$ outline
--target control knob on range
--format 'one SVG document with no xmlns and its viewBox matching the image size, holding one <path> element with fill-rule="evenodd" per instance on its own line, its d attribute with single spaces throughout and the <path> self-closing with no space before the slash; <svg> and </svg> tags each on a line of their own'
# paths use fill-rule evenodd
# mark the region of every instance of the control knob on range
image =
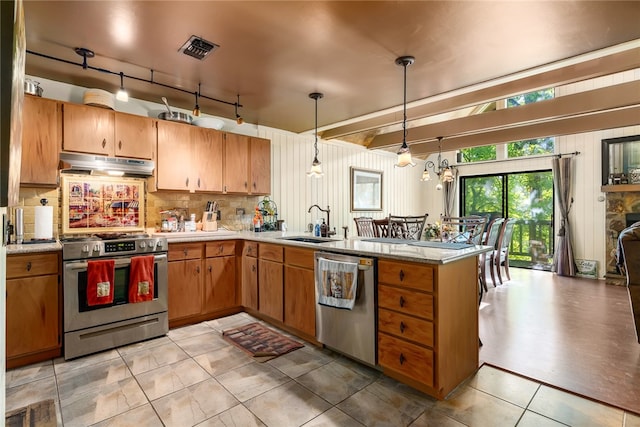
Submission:
<svg viewBox="0 0 640 427">
<path fill-rule="evenodd" d="M 93 250 L 95 252 L 100 252 L 100 244 L 98 243 L 94 245 Z"/>
<path fill-rule="evenodd" d="M 162 240 L 158 240 L 156 244 L 156 245 L 158 249 L 162 249 L 163 245 L 163 241 Z"/>
<path fill-rule="evenodd" d="M 155 242 L 152 240 L 151 239 L 148 243 L 149 248 L 152 249 L 154 248 Z"/>
<path fill-rule="evenodd" d="M 139 245 L 140 249 L 145 249 L 146 247 L 146 243 L 143 241 L 141 241 Z"/>
<path fill-rule="evenodd" d="M 88 253 L 89 251 L 89 245 L 83 245 L 82 249 L 80 250 L 84 253 Z"/>
</svg>

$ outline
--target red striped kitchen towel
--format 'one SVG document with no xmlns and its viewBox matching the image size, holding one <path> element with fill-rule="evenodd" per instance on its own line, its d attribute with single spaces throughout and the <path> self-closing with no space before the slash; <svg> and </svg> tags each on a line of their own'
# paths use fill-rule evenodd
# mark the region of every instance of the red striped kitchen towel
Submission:
<svg viewBox="0 0 640 427">
<path fill-rule="evenodd" d="M 91 306 L 107 304 L 113 303 L 114 295 L 114 290 L 115 260 L 89 260 L 87 270 L 87 305 Z"/>
<path fill-rule="evenodd" d="M 154 295 L 154 258 L 153 254 L 148 256 L 139 256 L 131 258 L 128 293 L 129 299 L 129 303 L 134 303 L 148 301 L 152 300 Z"/>
</svg>

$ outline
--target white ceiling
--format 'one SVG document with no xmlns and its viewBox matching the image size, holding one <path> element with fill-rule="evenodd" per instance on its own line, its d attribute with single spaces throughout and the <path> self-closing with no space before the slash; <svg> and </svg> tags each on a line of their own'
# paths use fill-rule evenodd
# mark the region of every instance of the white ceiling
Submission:
<svg viewBox="0 0 640 427">
<path fill-rule="evenodd" d="M 82 60 L 73 50 L 81 46 L 95 51 L 95 57 L 88 60 L 88 65 L 149 80 L 153 71 L 154 81 L 184 89 L 188 94 L 154 84 L 124 79 L 131 96 L 157 102 L 165 95 L 174 106 L 193 109 L 198 83 L 203 95 L 234 103 L 240 94 L 240 113 L 248 122 L 302 133 L 314 127 L 314 102 L 307 95 L 315 91 L 325 93 L 318 106 L 318 125 L 326 131 L 350 121 L 353 142 L 367 144 L 371 137 L 401 120 L 401 113 L 388 114 L 367 132 L 359 132 L 372 126 L 363 120 L 399 106 L 403 103 L 403 71 L 394 61 L 398 56 L 413 55 L 417 60 L 407 70 L 407 101 L 444 97 L 449 93 L 504 77 L 640 38 L 640 1 L 380 1 L 362 2 L 340 1 L 28 1 L 24 2 L 28 50 L 81 64 Z M 27 54 L 26 73 L 77 85 L 115 91 L 120 84 L 118 76 Z M 177 51 L 194 34 L 221 46 L 201 62 Z M 203 99 L 198 103 L 204 112 L 234 119 L 234 106 Z M 455 104 L 436 113 L 455 110 Z"/>
</svg>

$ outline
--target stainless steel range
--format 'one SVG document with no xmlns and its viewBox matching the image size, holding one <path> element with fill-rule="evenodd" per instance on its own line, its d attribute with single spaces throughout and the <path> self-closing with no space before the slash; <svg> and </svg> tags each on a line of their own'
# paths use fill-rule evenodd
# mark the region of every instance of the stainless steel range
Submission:
<svg viewBox="0 0 640 427">
<path fill-rule="evenodd" d="M 61 237 L 63 260 L 64 328 L 64 358 L 68 359 L 164 335 L 168 332 L 167 297 L 168 292 L 167 253 L 167 240 L 163 237 L 151 237 L 145 234 L 135 235 L 109 235 L 73 237 Z M 113 291 L 113 301 L 106 304 L 94 304 L 87 297 L 87 288 L 90 281 L 88 271 L 90 262 L 96 260 L 114 260 Z M 129 295 L 131 260 L 139 256 L 153 256 L 153 296 L 150 300 L 142 302 L 130 302 Z"/>
</svg>

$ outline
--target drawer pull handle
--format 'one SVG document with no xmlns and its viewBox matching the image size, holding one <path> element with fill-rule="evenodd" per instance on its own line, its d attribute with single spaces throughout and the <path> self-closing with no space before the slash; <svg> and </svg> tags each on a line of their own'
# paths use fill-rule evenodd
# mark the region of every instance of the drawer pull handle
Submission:
<svg viewBox="0 0 640 427">
<path fill-rule="evenodd" d="M 103 149 L 106 145 L 106 139 L 107 138 L 103 139 L 102 144 Z"/>
<path fill-rule="evenodd" d="M 200 184 L 201 180 L 200 182 L 200 178 L 198 178 L 197 182 L 197 186 L 199 189 L 201 185 Z"/>
<path fill-rule="evenodd" d="M 400 282 L 401 281 L 403 281 L 405 275 L 403 270 L 400 270 L 399 275 Z"/>
<path fill-rule="evenodd" d="M 30 271 L 32 267 L 32 263 L 29 261 L 26 266 L 27 271 Z"/>
<path fill-rule="evenodd" d="M 185 248 L 183 251 L 185 258 L 188 254 L 188 249 Z"/>
<path fill-rule="evenodd" d="M 252 265 L 252 272 L 256 272 L 256 266 L 254 265 Z"/>
<path fill-rule="evenodd" d="M 196 266 L 196 270 L 195 268 L 196 273 L 198 273 L 199 275 L 200 271 L 200 266 Z"/>
<path fill-rule="evenodd" d="M 122 141 L 120 140 L 118 145 L 120 150 L 121 148 L 122 150 Z"/>
<path fill-rule="evenodd" d="M 208 270 L 210 274 L 212 271 L 212 266 L 208 266 Z"/>
<path fill-rule="evenodd" d="M 402 295 L 401 297 L 400 295 L 399 302 L 400 307 L 404 307 L 405 301 L 405 300 Z"/>
<path fill-rule="evenodd" d="M 220 253 L 218 254 L 222 254 L 224 249 L 222 245 L 220 245 L 219 248 L 218 252 Z"/>
<path fill-rule="evenodd" d="M 188 187 L 189 185 L 189 178 L 187 177 L 185 182 L 185 186 Z"/>
<path fill-rule="evenodd" d="M 401 353 L 399 357 L 399 361 L 402 366 L 403 364 L 406 360 L 406 359 L 402 353 Z"/>
<path fill-rule="evenodd" d="M 401 320 L 400 325 L 400 329 L 401 333 L 404 333 L 405 327 L 405 325 Z"/>
</svg>

